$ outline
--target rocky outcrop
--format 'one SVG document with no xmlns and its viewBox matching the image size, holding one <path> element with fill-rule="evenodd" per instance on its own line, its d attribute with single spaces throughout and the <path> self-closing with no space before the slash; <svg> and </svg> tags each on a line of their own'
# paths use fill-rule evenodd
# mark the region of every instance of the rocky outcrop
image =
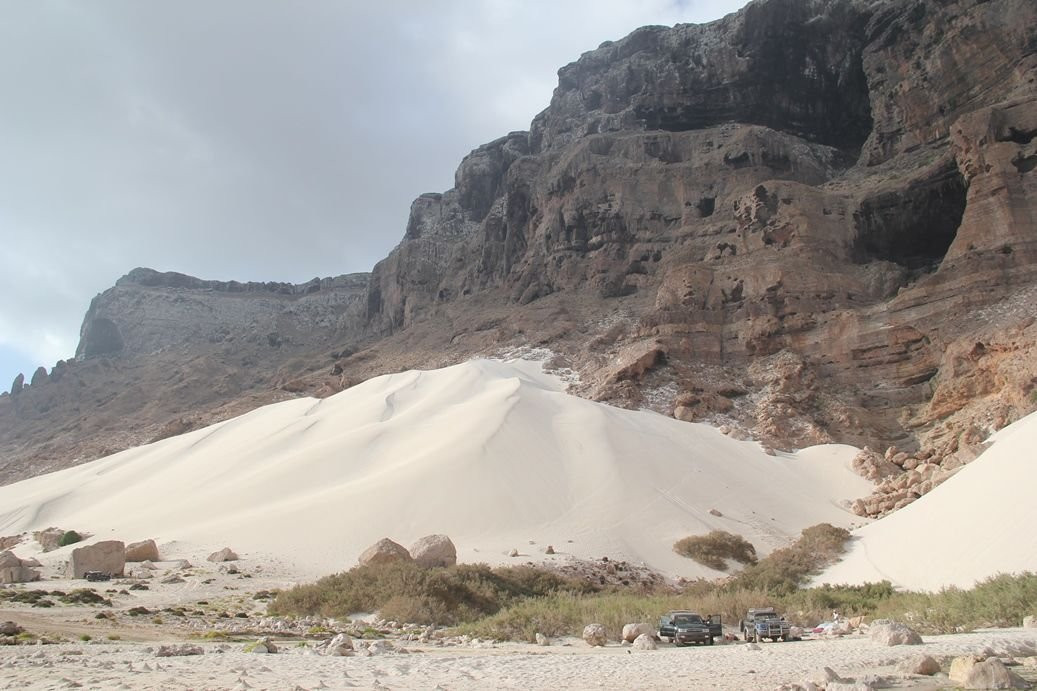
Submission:
<svg viewBox="0 0 1037 691">
<path fill-rule="evenodd" d="M 358 562 L 360 566 L 385 564 L 400 561 L 407 562 L 413 561 L 411 555 L 406 548 L 388 538 L 383 538 L 362 552 L 358 559 Z"/>
<path fill-rule="evenodd" d="M 457 555 L 455 546 L 448 536 L 436 534 L 423 537 L 416 541 L 409 550 L 409 554 L 417 564 L 427 567 L 443 567 L 452 566 L 457 563 Z"/>
<path fill-rule="evenodd" d="M 979 451 L 985 434 L 1037 408 L 1032 302 L 1037 298 L 1037 82 L 1037 6 L 1028 0 L 875 0 L 760 0 L 710 25 L 641 28 L 562 67 L 551 103 L 529 126 L 479 147 L 460 162 L 453 189 L 416 198 L 401 243 L 367 275 L 318 280 L 300 285 L 221 282 L 137 269 L 91 303 L 76 360 L 0 401 L 0 456 L 6 478 L 20 477 L 197 427 L 294 394 L 328 395 L 377 373 L 441 365 L 506 348 L 546 347 L 581 375 L 573 391 L 588 397 L 718 424 L 779 450 L 836 440 L 882 450 L 895 445 L 919 464 L 940 468 L 919 481 L 904 464 L 861 466 L 886 486 L 860 510 L 874 516 L 904 505 Z"/>
<path fill-rule="evenodd" d="M 68 564 L 68 577 L 75 579 L 84 578 L 84 574 L 89 571 L 98 571 L 106 573 L 112 576 L 122 576 L 125 566 L 125 545 L 122 541 L 108 540 L 97 542 L 91 545 L 77 548 L 72 550 Z"/>
</svg>

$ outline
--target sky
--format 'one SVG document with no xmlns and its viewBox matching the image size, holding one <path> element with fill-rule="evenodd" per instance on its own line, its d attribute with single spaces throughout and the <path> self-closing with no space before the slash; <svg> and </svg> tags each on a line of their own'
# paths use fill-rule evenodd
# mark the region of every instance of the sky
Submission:
<svg viewBox="0 0 1037 691">
<path fill-rule="evenodd" d="M 642 25 L 710 21 L 740 8 L 746 0 L 398 0 L 374 3 L 351 0 L 266 1 L 235 0 L 144 3 L 137 0 L 14 0 L 0 3 L 0 375 L 0 390 L 8 390 L 15 375 L 74 356 L 82 320 L 91 299 L 137 265 L 218 280 L 294 281 L 369 270 L 402 239 L 411 201 L 421 193 L 450 189 L 458 162 L 474 147 L 512 131 L 527 129 L 533 116 L 548 105 L 559 68 L 607 40 L 617 40 Z"/>
</svg>

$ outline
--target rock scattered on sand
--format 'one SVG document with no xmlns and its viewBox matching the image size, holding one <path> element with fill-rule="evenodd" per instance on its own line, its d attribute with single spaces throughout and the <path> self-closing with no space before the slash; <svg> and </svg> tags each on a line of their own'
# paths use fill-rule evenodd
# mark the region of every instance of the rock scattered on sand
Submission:
<svg viewBox="0 0 1037 691">
<path fill-rule="evenodd" d="M 122 576 L 125 568 L 125 545 L 122 541 L 112 540 L 106 540 L 72 550 L 68 565 L 68 576 L 75 579 L 82 579 L 87 571 L 98 571 L 107 573 L 113 576 Z"/>
<path fill-rule="evenodd" d="M 207 561 L 212 562 L 222 562 L 235 561 L 239 559 L 239 556 L 232 550 L 228 547 L 225 547 L 220 550 L 211 554 L 207 557 Z"/>
<path fill-rule="evenodd" d="M 160 561 L 157 545 L 153 539 L 149 539 L 128 544 L 125 548 L 125 562 L 131 562 Z"/>
<path fill-rule="evenodd" d="M 246 645 L 244 649 L 245 652 L 257 654 L 274 654 L 278 652 L 278 647 L 266 636 L 260 638 L 253 643 Z"/>
<path fill-rule="evenodd" d="M 632 623 L 624 625 L 622 632 L 622 640 L 632 643 L 640 636 L 646 634 L 650 636 L 654 635 L 655 631 L 653 624 L 643 623 Z"/>
<path fill-rule="evenodd" d="M 518 557 L 519 553 L 517 549 L 513 548 L 509 553 L 508 556 L 511 557 Z"/>
<path fill-rule="evenodd" d="M 331 639 L 323 646 L 321 651 L 324 655 L 333 656 L 349 656 L 353 654 L 354 646 L 351 637 L 344 633 L 339 633 Z"/>
<path fill-rule="evenodd" d="M 406 562 L 412 561 L 412 558 L 408 550 L 401 545 L 388 538 L 383 538 L 365 550 L 359 557 L 358 561 L 361 566 L 391 563 L 399 561 Z"/>
<path fill-rule="evenodd" d="M 538 631 L 535 635 L 535 640 L 537 645 L 546 647 L 550 645 L 550 640 L 543 634 Z"/>
<path fill-rule="evenodd" d="M 456 547 L 448 536 L 439 534 L 424 536 L 416 541 L 409 550 L 410 555 L 417 564 L 427 567 L 444 567 L 456 565 L 457 561 Z"/>
<path fill-rule="evenodd" d="M 990 658 L 973 664 L 966 673 L 964 679 L 959 681 L 965 689 L 1029 689 L 1029 684 L 1016 674 L 1007 669 L 999 658 Z"/>
<path fill-rule="evenodd" d="M 940 664 L 936 659 L 929 655 L 917 655 L 901 662 L 898 666 L 899 671 L 909 674 L 927 676 L 931 676 L 937 673 L 941 670 Z"/>
<path fill-rule="evenodd" d="M 583 640 L 589 645 L 593 647 L 598 647 L 605 646 L 607 639 L 606 631 L 603 625 L 596 623 L 592 623 L 585 627 L 582 634 Z"/>
<path fill-rule="evenodd" d="M 869 632 L 870 638 L 881 645 L 889 646 L 902 645 L 919 645 L 923 643 L 919 634 L 902 623 L 890 620 L 879 620 L 872 623 Z"/>
<path fill-rule="evenodd" d="M 185 656 L 202 655 L 204 651 L 201 646 L 189 644 L 181 644 L 179 645 L 163 645 L 159 647 L 155 654 L 158 657 L 170 657 Z"/>
<path fill-rule="evenodd" d="M 5 621 L 0 624 L 0 635 L 9 636 L 14 636 L 23 632 L 22 627 L 12 621 Z"/>
<path fill-rule="evenodd" d="M 635 638 L 632 644 L 632 649 L 643 650 L 655 650 L 657 647 L 655 640 L 650 634 L 643 633 Z"/>
</svg>

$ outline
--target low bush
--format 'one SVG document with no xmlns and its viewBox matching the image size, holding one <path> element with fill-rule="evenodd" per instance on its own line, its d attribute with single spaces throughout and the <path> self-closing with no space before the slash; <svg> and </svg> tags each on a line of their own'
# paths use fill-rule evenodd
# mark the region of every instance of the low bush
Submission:
<svg viewBox="0 0 1037 691">
<path fill-rule="evenodd" d="M 757 559 L 755 547 L 742 537 L 725 531 L 716 530 L 704 535 L 690 536 L 677 541 L 673 547 L 675 552 L 710 568 L 721 571 L 727 571 L 727 560 L 733 560 L 743 565 L 756 563 Z"/>
<path fill-rule="evenodd" d="M 850 538 L 850 531 L 827 524 L 819 524 L 803 530 L 799 539 L 788 547 L 775 550 L 765 558 L 746 567 L 729 582 L 727 588 L 761 590 L 776 594 L 786 594 L 796 591 L 807 582 L 810 577 L 818 574 L 827 566 L 833 563 L 844 553 L 846 543 Z"/>
<path fill-rule="evenodd" d="M 73 530 L 68 530 L 58 539 L 58 546 L 62 547 L 80 542 L 83 539 L 80 534 Z"/>
<path fill-rule="evenodd" d="M 323 578 L 311 585 L 303 585 L 279 593 L 269 607 L 270 614 L 318 615 L 342 618 L 352 613 L 378 611 L 383 618 L 417 624 L 456 624 L 489 615 L 518 600 L 545 596 L 564 591 L 588 592 L 593 588 L 581 582 L 527 566 L 491 568 L 484 564 L 466 565 L 430 569 L 411 563 L 396 562 L 391 564 L 359 566 L 347 572 Z"/>
</svg>

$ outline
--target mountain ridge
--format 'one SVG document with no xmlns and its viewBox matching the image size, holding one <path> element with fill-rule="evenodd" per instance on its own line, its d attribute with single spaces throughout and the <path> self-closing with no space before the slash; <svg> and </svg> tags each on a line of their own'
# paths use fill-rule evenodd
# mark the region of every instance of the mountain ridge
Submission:
<svg viewBox="0 0 1037 691">
<path fill-rule="evenodd" d="M 293 313 L 282 296 L 224 333 L 195 329 L 188 314 L 147 336 L 143 317 L 194 300 L 199 315 L 211 309 L 192 285 L 152 286 L 150 294 L 125 283 L 98 297 L 84 321 L 84 335 L 110 322 L 123 340 L 150 344 L 116 352 L 102 348 L 62 369 L 78 373 L 53 387 L 54 373 L 0 401 L 5 478 L 69 464 L 73 448 L 89 457 L 127 442 L 100 443 L 130 429 L 138 440 L 172 429 L 188 429 L 261 403 L 301 393 L 328 395 L 377 374 L 415 367 L 436 367 L 509 349 L 547 348 L 582 377 L 574 391 L 590 398 L 723 425 L 782 449 L 835 440 L 901 451 L 954 468 L 976 456 L 987 433 L 1034 409 L 1036 330 L 1024 297 L 1037 282 L 1037 181 L 1031 172 L 1037 126 L 1037 8 L 1020 0 L 895 3 L 842 0 L 760 0 L 712 24 L 642 28 L 563 67 L 551 103 L 526 132 L 514 132 L 473 150 L 459 165 L 452 190 L 417 197 L 400 244 L 352 287 L 316 292 Z"/>
</svg>

